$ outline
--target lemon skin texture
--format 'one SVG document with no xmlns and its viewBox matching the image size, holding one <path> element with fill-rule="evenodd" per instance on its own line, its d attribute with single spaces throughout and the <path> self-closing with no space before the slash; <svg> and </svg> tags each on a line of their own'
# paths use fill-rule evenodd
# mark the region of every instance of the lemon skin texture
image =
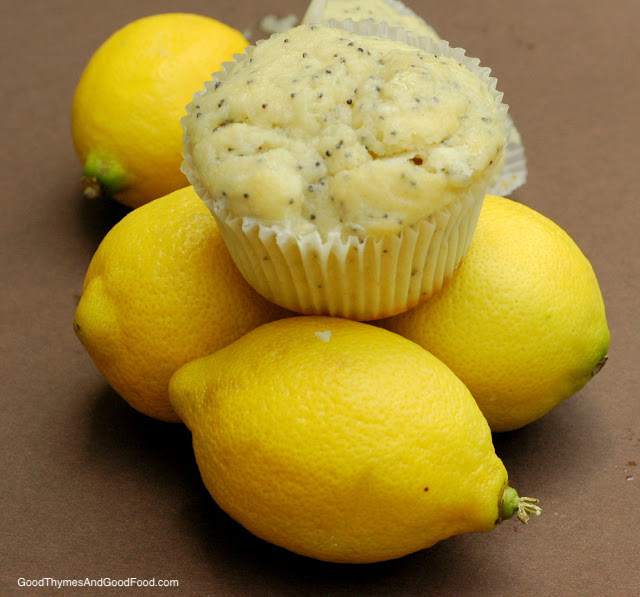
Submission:
<svg viewBox="0 0 640 597">
<path fill-rule="evenodd" d="M 478 403 L 492 430 L 498 432 L 520 428 L 538 419 L 562 401 L 579 391 L 606 362 L 610 339 L 603 298 L 592 266 L 569 235 L 552 221 L 530 208 L 509 199 L 486 196 L 470 250 L 452 279 L 446 283 L 441 291 L 413 310 L 380 322 L 382 326 L 416 342 L 445 362 L 467 386 Z"/>
<path fill-rule="evenodd" d="M 84 68 L 74 94 L 71 113 L 71 129 L 76 152 L 83 166 L 83 180 L 86 196 L 91 197 L 106 193 L 127 206 L 135 208 L 189 184 L 181 169 L 183 131 L 179 119 L 186 114 L 185 107 L 215 71 L 220 70 L 221 63 L 232 59 L 234 53 L 241 53 L 249 43 L 240 32 L 214 19 L 189 13 L 163 13 L 135 20 L 114 33 L 97 49 Z"/>
<path fill-rule="evenodd" d="M 129 213 L 107 233 L 90 262 L 73 322 L 75 332 L 105 379 L 132 407 L 154 418 L 166 421 L 180 421 L 168 400 L 168 383 L 172 374 L 186 362 L 214 352 L 259 325 L 288 313 L 260 296 L 247 284 L 235 267 L 212 215 L 190 186 L 153 201 Z"/>
<path fill-rule="evenodd" d="M 302 555 L 326 561 L 346 563 L 369 563 L 401 557 L 459 533 L 491 531 L 501 518 L 499 503 L 507 483 L 507 472 L 494 451 L 490 429 L 468 390 L 444 364 L 413 342 L 367 323 L 320 316 L 297 316 L 266 324 L 213 354 L 180 367 L 170 381 L 170 401 L 192 433 L 194 454 L 206 487 L 221 509 L 258 537 Z"/>
</svg>

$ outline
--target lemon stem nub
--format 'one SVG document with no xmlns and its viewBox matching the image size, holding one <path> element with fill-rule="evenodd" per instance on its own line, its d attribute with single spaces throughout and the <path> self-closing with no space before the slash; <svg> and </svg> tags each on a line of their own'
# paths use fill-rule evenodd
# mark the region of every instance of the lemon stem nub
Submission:
<svg viewBox="0 0 640 597">
<path fill-rule="evenodd" d="M 83 192 L 84 196 L 89 199 L 95 199 L 103 195 L 112 196 L 126 187 L 126 175 L 124 170 L 120 164 L 114 160 L 95 153 L 89 153 L 84 166 L 82 178 Z"/>
<path fill-rule="evenodd" d="M 527 524 L 532 515 L 537 516 L 541 515 L 541 508 L 537 505 L 539 500 L 534 498 L 524 497 L 519 497 L 515 489 L 510 487 L 506 487 L 503 493 L 500 503 L 500 521 L 512 518 L 515 514 L 522 523 Z"/>
<path fill-rule="evenodd" d="M 83 175 L 82 180 L 83 192 L 84 196 L 88 199 L 96 199 L 102 195 L 103 195 L 103 188 L 99 181 L 94 177 Z"/>
<path fill-rule="evenodd" d="M 591 377 L 593 377 L 598 373 L 599 373 L 606 363 L 608 359 L 608 354 L 605 354 L 602 358 L 596 365 L 591 374 Z"/>
</svg>

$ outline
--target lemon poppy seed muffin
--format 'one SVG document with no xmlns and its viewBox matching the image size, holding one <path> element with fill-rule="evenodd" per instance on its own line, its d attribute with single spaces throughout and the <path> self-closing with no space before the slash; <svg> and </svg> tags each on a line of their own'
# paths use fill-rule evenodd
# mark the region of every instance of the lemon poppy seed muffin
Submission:
<svg viewBox="0 0 640 597">
<path fill-rule="evenodd" d="M 351 19 L 355 21 L 362 20 L 371 20 L 377 23 L 384 23 L 392 27 L 400 27 L 415 36 L 426 36 L 436 40 L 440 39 L 436 31 L 421 17 L 398 0 L 311 0 L 303 19 L 303 24 L 319 24 L 334 19 L 340 21 Z"/>
<path fill-rule="evenodd" d="M 417 38 L 425 36 L 437 42 L 441 39 L 437 32 L 418 14 L 399 0 L 311 0 L 302 21 L 303 24 L 329 24 L 335 21 L 343 22 L 348 19 L 355 21 L 371 21 L 391 28 L 398 27 L 402 29 L 408 34 Z M 526 182 L 527 176 L 526 156 L 522 139 L 518 130 L 508 114 L 506 120 L 507 134 L 502 170 L 487 191 L 490 195 L 508 196 Z"/>
<path fill-rule="evenodd" d="M 500 169 L 505 141 L 505 109 L 499 95 L 481 76 L 452 57 L 431 53 L 407 43 L 325 26 L 302 26 L 262 41 L 193 99 L 182 122 L 185 129 L 185 173 L 216 217 L 238 267 L 255 289 L 275 302 L 301 313 L 321 313 L 359 319 L 374 319 L 408 309 L 438 289 L 444 279 L 452 274 L 467 248 L 486 189 Z"/>
</svg>

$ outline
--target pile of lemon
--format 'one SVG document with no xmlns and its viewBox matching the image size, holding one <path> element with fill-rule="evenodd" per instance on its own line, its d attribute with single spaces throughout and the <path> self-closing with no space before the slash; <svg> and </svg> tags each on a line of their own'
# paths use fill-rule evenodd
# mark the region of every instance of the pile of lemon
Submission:
<svg viewBox="0 0 640 597">
<path fill-rule="evenodd" d="M 109 384 L 136 410 L 164 421 L 183 421 L 192 432 L 195 456 L 205 484 L 218 505 L 257 536 L 300 554 L 327 561 L 361 563 L 402 557 L 458 533 L 489 531 L 513 514 L 524 521 L 540 511 L 534 499 L 522 498 L 508 485 L 507 472 L 493 449 L 492 433 L 526 426 L 581 389 L 605 363 L 610 339 L 602 296 L 593 269 L 571 238 L 548 218 L 508 198 L 486 197 L 471 249 L 455 275 L 438 294 L 409 312 L 372 323 L 290 313 L 259 296 L 238 273 L 212 216 L 180 172 L 182 131 L 179 121 L 190 98 L 220 65 L 248 45 L 242 34 L 217 21 L 197 15 L 165 14 L 139 19 L 116 32 L 91 58 L 76 89 L 72 112 L 73 138 L 82 164 L 85 195 L 106 193 L 134 209 L 109 231 L 90 262 L 73 325 L 78 337 Z"/>
</svg>

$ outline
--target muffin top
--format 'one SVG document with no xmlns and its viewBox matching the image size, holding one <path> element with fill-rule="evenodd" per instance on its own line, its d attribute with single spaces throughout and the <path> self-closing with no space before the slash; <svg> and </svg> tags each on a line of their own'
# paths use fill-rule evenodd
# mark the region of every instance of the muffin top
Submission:
<svg viewBox="0 0 640 597">
<path fill-rule="evenodd" d="M 359 2 L 352 0 L 327 0 L 319 20 L 326 21 L 330 19 L 343 20 L 349 19 L 356 20 L 365 20 L 370 19 L 377 23 L 385 23 L 393 27 L 400 27 L 417 36 L 426 36 L 438 41 L 439 37 L 433 28 L 428 25 L 424 20 L 404 5 L 399 6 L 391 0 L 363 0 Z"/>
<path fill-rule="evenodd" d="M 258 43 L 250 57 L 241 60 L 188 106 L 188 114 L 183 120 L 195 185 L 210 207 L 225 208 L 234 217 L 252 218 L 263 224 L 280 226 L 300 236 L 317 230 L 324 238 L 331 233 L 372 237 L 398 232 L 443 208 L 476 184 L 486 184 L 499 172 L 505 140 L 504 118 L 485 82 L 452 59 L 440 57 L 401 42 L 355 34 L 336 28 L 302 25 Z"/>
</svg>

